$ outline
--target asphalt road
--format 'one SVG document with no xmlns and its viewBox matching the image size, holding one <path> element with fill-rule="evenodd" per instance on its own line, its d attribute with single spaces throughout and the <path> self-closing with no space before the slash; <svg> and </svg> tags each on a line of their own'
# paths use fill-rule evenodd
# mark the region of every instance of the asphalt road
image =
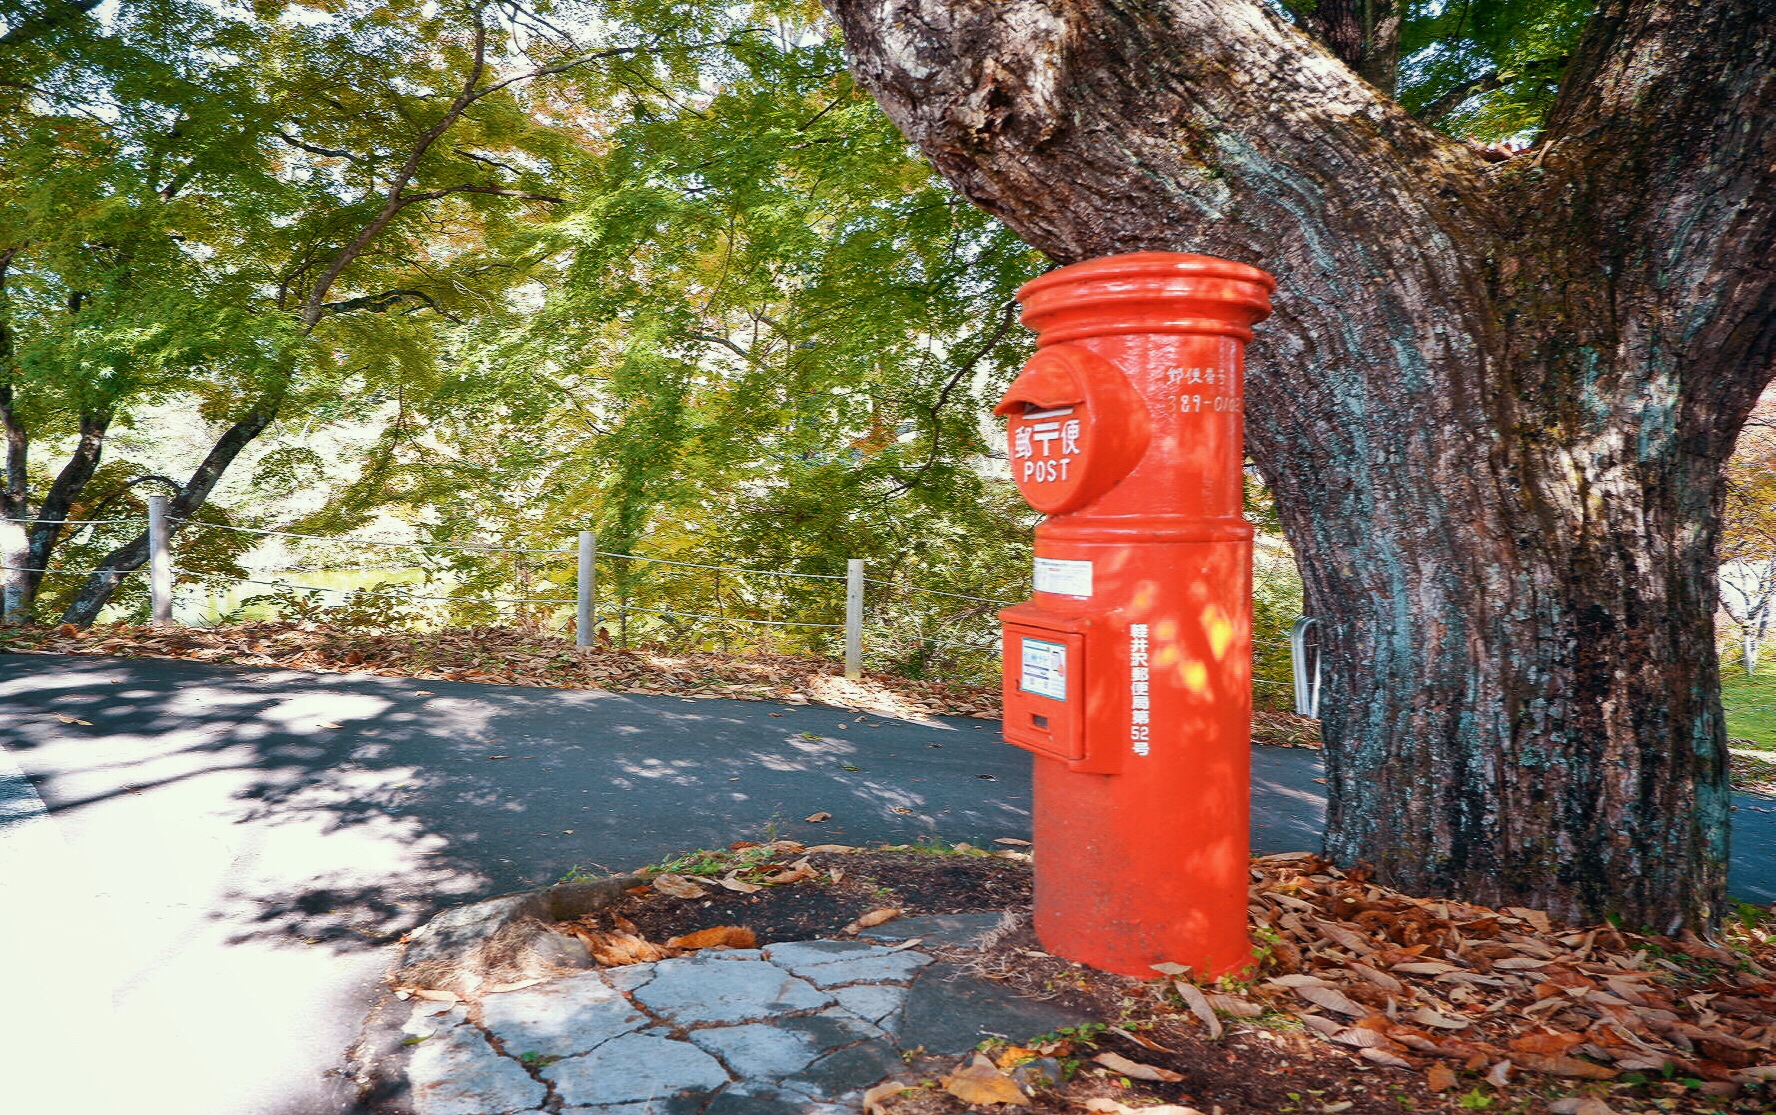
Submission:
<svg viewBox="0 0 1776 1115">
<path fill-rule="evenodd" d="M 335 1073 L 386 968 L 394 939 L 444 906 L 552 882 L 571 869 L 628 870 L 681 850 L 781 835 L 814 843 L 1029 837 L 1029 757 L 999 742 L 996 723 L 953 718 L 921 725 L 827 708 L 265 670 L 171 661 L 0 654 L 0 737 L 50 813 L 33 823 L 10 811 L 0 762 L 0 955 L 31 958 L 21 999 L 0 1014 L 1 1055 L 49 1089 L 67 1089 L 73 1073 L 91 1109 L 226 1115 L 325 1115 L 349 1108 L 349 1087 Z M 1255 748 L 1253 848 L 1262 852 L 1316 847 L 1323 808 L 1314 753 Z M 1776 901 L 1776 802 L 1745 798 L 1736 816 L 1735 893 L 1758 902 Z M 29 1075 L 0 1071 L 0 1106 L 10 1107 Z M 121 1082 L 121 1095 L 100 1105 L 98 1087 Z"/>
</svg>

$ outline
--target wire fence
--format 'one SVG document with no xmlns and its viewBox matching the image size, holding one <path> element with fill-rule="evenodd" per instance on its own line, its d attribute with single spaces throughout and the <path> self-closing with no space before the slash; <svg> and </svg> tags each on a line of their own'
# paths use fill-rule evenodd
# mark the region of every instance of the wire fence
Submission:
<svg viewBox="0 0 1776 1115">
<path fill-rule="evenodd" d="M 149 565 L 135 569 L 0 566 L 7 573 L 36 573 L 48 578 L 148 574 L 151 613 L 158 622 L 216 623 L 269 614 L 368 626 L 436 628 L 512 624 L 574 637 L 580 645 L 801 652 L 846 658 L 848 674 L 871 668 L 980 681 L 998 672 L 1002 641 L 997 611 L 1014 599 L 866 575 L 867 562 L 853 559 L 845 574 L 738 566 L 597 548 L 595 538 L 583 532 L 576 547 L 527 547 L 451 541 L 408 541 L 247 527 L 168 515 L 162 497 L 149 498 L 149 519 L 71 519 L 37 525 L 148 528 Z M 288 541 L 340 555 L 342 561 L 299 560 L 274 574 L 181 568 L 181 561 L 208 533 Z M 1257 648 L 1254 690 L 1264 704 L 1286 705 L 1292 693 L 1297 712 L 1317 713 L 1319 648 L 1296 638 Z M 370 550 L 392 558 L 376 565 L 350 561 Z M 314 580 L 342 576 L 362 584 L 316 584 Z M 140 581 L 133 598 L 140 608 Z"/>
</svg>

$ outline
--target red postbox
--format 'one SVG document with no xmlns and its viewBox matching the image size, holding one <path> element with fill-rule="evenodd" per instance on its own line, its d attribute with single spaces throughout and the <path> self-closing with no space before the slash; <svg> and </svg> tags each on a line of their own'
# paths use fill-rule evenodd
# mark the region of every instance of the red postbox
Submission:
<svg viewBox="0 0 1776 1115">
<path fill-rule="evenodd" d="M 1005 739 L 1034 753 L 1035 929 L 1050 952 L 1108 971 L 1151 978 L 1153 963 L 1178 962 L 1204 978 L 1239 972 L 1252 960 L 1248 938 L 1251 528 L 1243 518 L 1243 351 L 1253 324 L 1268 315 L 1274 279 L 1257 268 L 1205 256 L 1143 251 L 1058 268 L 1022 287 L 1023 322 L 1038 332 L 1038 350 L 995 410 L 1005 417 L 1012 477 L 1029 504 L 1049 517 L 1036 528 L 1034 599 L 1003 610 Z"/>
</svg>

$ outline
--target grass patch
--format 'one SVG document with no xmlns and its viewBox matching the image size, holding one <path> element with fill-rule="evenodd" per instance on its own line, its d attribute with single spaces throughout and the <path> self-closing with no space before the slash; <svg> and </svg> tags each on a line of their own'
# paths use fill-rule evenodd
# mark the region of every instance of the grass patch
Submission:
<svg viewBox="0 0 1776 1115">
<path fill-rule="evenodd" d="M 1734 747 L 1776 751 L 1776 655 L 1766 655 L 1755 674 L 1748 676 L 1737 662 L 1724 662 L 1722 672 L 1722 697 L 1728 736 L 1735 740 Z"/>
</svg>

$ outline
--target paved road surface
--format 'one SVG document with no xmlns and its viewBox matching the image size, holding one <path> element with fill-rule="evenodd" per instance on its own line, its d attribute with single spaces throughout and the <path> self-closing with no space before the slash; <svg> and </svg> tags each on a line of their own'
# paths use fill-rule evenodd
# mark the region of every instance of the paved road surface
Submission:
<svg viewBox="0 0 1776 1115">
<path fill-rule="evenodd" d="M 226 1115 L 322 1115 L 347 1109 L 349 1088 L 326 1072 L 337 1067 L 390 956 L 390 941 L 445 905 L 552 882 L 571 868 L 626 870 L 682 849 L 781 835 L 816 843 L 1028 837 L 1029 759 L 997 741 L 997 723 L 965 720 L 912 724 L 833 709 L 210 666 L 190 662 L 0 655 L 0 737 L 49 810 L 50 818 L 7 825 L 6 766 L 0 762 L 0 955 L 45 957 L 28 968 L 50 1006 L 4 1012 L 17 1064 L 104 1066 L 102 1083 L 122 1081 L 124 1110 Z M 1314 753 L 1255 749 L 1253 843 L 1260 852 L 1315 847 L 1323 808 Z M 1737 816 L 1736 892 L 1761 902 L 1776 900 L 1772 853 L 1776 804 L 1748 798 Z M 0 1107 L 25 1086 L 0 1071 Z M 69 1075 L 42 1071 L 45 1087 L 67 1088 Z"/>
</svg>

